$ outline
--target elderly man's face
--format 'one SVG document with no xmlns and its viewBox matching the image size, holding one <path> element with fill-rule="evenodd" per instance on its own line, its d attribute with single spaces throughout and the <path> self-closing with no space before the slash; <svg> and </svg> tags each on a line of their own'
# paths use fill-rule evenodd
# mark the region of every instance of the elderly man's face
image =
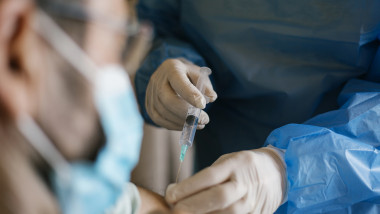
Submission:
<svg viewBox="0 0 380 214">
<path fill-rule="evenodd" d="M 97 66 L 119 63 L 125 37 L 107 25 L 111 21 L 116 20 L 120 21 L 126 18 L 126 8 L 124 0 L 0 0 L 0 188 L 3 192 L 0 196 L 0 213 L 59 213 L 58 203 L 46 183 L 49 170 L 43 158 L 35 151 L 21 134 L 16 126 L 19 116 L 26 113 L 33 118 L 65 157 L 70 160 L 77 159 L 93 159 L 103 142 L 103 135 L 96 109 L 94 105 L 92 85 L 82 76 L 78 72 L 73 64 L 68 62 L 48 39 L 34 26 L 39 23 L 41 28 L 53 32 L 52 28 L 37 22 L 39 6 L 35 5 L 43 1 L 51 3 L 59 2 L 67 4 L 83 2 L 80 6 L 81 10 L 91 12 L 95 18 L 88 22 L 72 17 L 70 13 L 65 14 L 64 8 L 58 7 L 58 14 L 43 7 L 68 36 L 92 59 Z M 58 39 L 58 44 L 68 47 L 63 41 Z M 74 58 L 79 58 L 72 52 Z M 77 64 L 81 65 L 81 60 Z"/>
<path fill-rule="evenodd" d="M 31 114 L 64 155 L 69 159 L 76 159 L 91 158 L 102 143 L 102 134 L 96 110 L 94 106 L 92 86 L 70 64 L 34 30 L 33 26 L 37 9 L 30 0 L 1 0 L 0 5 L 9 13 L 12 8 L 16 8 L 13 13 L 15 21 L 6 24 L 12 25 L 13 31 L 5 32 L 10 34 L 9 42 L 0 43 L 0 71 L 0 112 L 12 118 L 21 112 Z M 78 6 L 84 11 L 92 14 L 97 17 L 101 17 L 99 20 L 95 19 L 90 22 L 79 21 L 74 18 L 66 17 L 54 17 L 54 13 L 49 13 L 74 40 L 93 60 L 99 66 L 110 64 L 119 63 L 125 37 L 107 26 L 106 22 L 123 20 L 127 18 L 125 0 L 85 0 Z M 75 2 L 77 7 L 79 1 L 64 1 L 59 2 L 70 4 Z M 7 31 L 3 27 L 2 32 Z M 8 123 L 4 119 L 3 123 Z M 54 2 L 59 0 L 50 0 Z"/>
<path fill-rule="evenodd" d="M 36 31 L 34 26 L 38 7 L 34 0 L 0 0 L 0 188 L 3 192 L 0 196 L 0 213 L 58 213 L 58 207 L 51 193 L 41 179 L 42 172 L 44 168 L 41 159 L 19 134 L 15 126 L 16 120 L 20 114 L 28 114 L 36 120 L 44 131 L 66 158 L 71 159 L 88 159 L 93 157 L 103 142 L 102 137 L 102 131 L 93 101 L 93 93 L 92 86 Z M 121 49 L 124 38 L 120 35 L 100 24 L 94 22 L 90 24 L 73 19 L 54 17 L 60 25 L 93 60 L 99 66 L 119 62 Z M 126 17 L 126 9 L 123 0 L 87 0 L 81 5 L 83 9 L 93 11 L 103 17 L 122 19 Z M 66 3 L 80 2 L 80 0 L 46 0 L 46 2 L 53 2 L 58 1 Z"/>
<path fill-rule="evenodd" d="M 93 156 L 102 143 L 102 132 L 93 102 L 93 92 L 91 86 L 76 70 L 52 49 L 46 58 L 50 56 L 51 52 L 55 53 L 56 58 L 55 63 L 51 63 L 51 69 L 47 70 L 41 67 L 40 70 L 44 72 L 44 89 L 41 90 L 41 107 L 37 117 L 43 127 L 49 134 L 63 154 L 70 159 L 85 158 L 89 158 Z M 120 58 L 126 37 L 108 26 L 106 22 L 115 22 L 126 19 L 126 8 L 125 1 L 121 0 L 91 0 L 84 2 L 82 6 L 88 13 L 101 18 L 92 22 L 82 23 L 76 23 L 78 28 L 82 27 L 82 38 L 76 40 L 78 44 L 90 57 L 98 66 L 103 66 L 109 64 L 120 63 Z M 65 29 L 68 34 L 71 34 L 69 26 Z"/>
</svg>

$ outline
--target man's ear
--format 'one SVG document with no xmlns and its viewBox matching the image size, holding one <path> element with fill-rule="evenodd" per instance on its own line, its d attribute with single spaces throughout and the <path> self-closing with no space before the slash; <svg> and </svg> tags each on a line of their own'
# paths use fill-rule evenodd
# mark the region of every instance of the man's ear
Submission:
<svg viewBox="0 0 380 214">
<path fill-rule="evenodd" d="M 27 73 L 28 69 L 23 62 L 25 57 L 23 53 L 28 47 L 27 43 L 30 43 L 30 39 L 27 39 L 27 32 L 32 30 L 31 25 L 30 27 L 31 15 L 32 1 L 22 0 L 2 0 L 0 3 L 0 120 L 15 120 L 17 116 L 23 113 L 31 113 L 31 82 L 30 74 Z"/>
</svg>

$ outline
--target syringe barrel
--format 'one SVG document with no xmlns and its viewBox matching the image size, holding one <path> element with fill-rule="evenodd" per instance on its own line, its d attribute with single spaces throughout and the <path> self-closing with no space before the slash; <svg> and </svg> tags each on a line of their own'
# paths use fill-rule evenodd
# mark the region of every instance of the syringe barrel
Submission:
<svg viewBox="0 0 380 214">
<path fill-rule="evenodd" d="M 201 67 L 200 70 L 200 75 L 195 86 L 196 86 L 197 90 L 198 89 L 203 95 L 205 90 L 204 84 L 204 81 L 206 81 L 208 77 L 211 73 L 211 69 L 207 67 Z"/>
<path fill-rule="evenodd" d="M 185 123 L 182 132 L 181 136 L 180 141 L 179 140 L 180 145 L 186 145 L 190 148 L 192 146 L 195 134 L 196 131 L 201 110 L 191 105 L 189 105 Z M 203 95 L 205 90 L 204 83 L 208 77 L 211 73 L 210 69 L 206 67 L 201 67 L 200 70 L 200 75 L 197 81 L 196 87 Z"/>
<path fill-rule="evenodd" d="M 191 106 L 190 106 L 188 110 L 187 116 L 186 119 L 182 132 L 181 136 L 180 141 L 179 140 L 180 145 L 186 145 L 189 147 L 191 147 L 193 143 L 194 138 L 198 123 L 198 121 L 200 113 L 201 110 L 198 108 Z"/>
</svg>

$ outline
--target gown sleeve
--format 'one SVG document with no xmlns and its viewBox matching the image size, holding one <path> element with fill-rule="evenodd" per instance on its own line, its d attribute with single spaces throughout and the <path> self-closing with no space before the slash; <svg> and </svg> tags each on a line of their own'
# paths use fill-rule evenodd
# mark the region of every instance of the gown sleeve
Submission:
<svg viewBox="0 0 380 214">
<path fill-rule="evenodd" d="M 331 212 L 344 209 L 349 213 L 359 204 L 366 204 L 362 209 L 372 209 L 370 205 L 377 206 L 380 202 L 380 157 L 379 153 L 380 145 L 380 83 L 362 79 L 352 79 L 347 83 L 338 97 L 339 109 L 319 115 L 307 121 L 303 124 L 288 124 L 273 131 L 267 138 L 266 145 L 270 145 L 286 151 L 284 158 L 287 166 L 288 188 L 288 203 L 284 205 L 287 213 L 300 213 Z M 380 47 L 374 60 L 371 72 L 380 75 Z"/>
</svg>

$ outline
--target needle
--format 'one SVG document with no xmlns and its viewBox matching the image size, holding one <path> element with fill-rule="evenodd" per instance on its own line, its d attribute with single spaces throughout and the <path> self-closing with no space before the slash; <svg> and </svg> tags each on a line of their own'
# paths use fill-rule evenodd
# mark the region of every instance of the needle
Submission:
<svg viewBox="0 0 380 214">
<path fill-rule="evenodd" d="M 179 174 L 181 169 L 182 163 L 181 161 L 180 163 L 177 174 L 176 179 L 176 183 L 178 183 Z"/>
</svg>

